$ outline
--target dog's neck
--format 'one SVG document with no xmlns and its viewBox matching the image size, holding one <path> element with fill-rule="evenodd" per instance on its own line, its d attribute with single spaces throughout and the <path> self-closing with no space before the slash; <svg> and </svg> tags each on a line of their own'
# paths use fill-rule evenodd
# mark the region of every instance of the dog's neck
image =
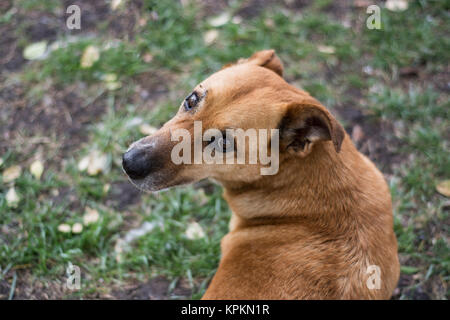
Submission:
<svg viewBox="0 0 450 320">
<path fill-rule="evenodd" d="M 290 221 L 300 221 L 304 224 L 312 224 L 316 227 L 331 225 L 346 228 L 348 224 L 344 221 L 354 219 L 353 215 L 359 191 L 358 184 L 358 178 L 351 169 L 353 161 L 361 161 L 358 153 L 352 144 L 346 136 L 339 155 L 334 149 L 331 143 L 325 143 L 317 144 L 311 154 L 304 158 L 287 157 L 280 160 L 280 170 L 276 176 L 262 176 L 257 182 L 247 183 L 222 181 L 225 191 L 224 195 L 233 212 L 242 223 L 248 225 L 256 224 L 279 223 Z M 332 224 L 330 220 L 336 220 Z"/>
</svg>

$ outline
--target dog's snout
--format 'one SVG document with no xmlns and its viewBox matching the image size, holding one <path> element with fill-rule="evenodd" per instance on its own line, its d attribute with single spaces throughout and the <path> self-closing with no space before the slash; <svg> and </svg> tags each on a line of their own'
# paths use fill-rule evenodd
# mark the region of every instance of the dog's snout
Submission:
<svg viewBox="0 0 450 320">
<path fill-rule="evenodd" d="M 150 158 L 148 153 L 145 149 L 141 148 L 134 147 L 129 150 L 123 155 L 122 164 L 123 168 L 130 178 L 135 179 L 141 179 L 146 177 L 150 173 L 151 167 L 151 163 Z"/>
</svg>

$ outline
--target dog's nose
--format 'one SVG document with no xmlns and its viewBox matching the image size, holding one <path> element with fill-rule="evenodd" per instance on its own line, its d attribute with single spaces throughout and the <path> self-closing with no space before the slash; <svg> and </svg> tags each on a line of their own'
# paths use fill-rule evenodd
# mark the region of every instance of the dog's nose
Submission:
<svg viewBox="0 0 450 320">
<path fill-rule="evenodd" d="M 130 178 L 135 179 L 141 179 L 146 177 L 150 173 L 151 167 L 150 159 L 148 154 L 144 148 L 139 148 L 135 147 L 123 154 L 122 164 L 123 168 Z"/>
</svg>

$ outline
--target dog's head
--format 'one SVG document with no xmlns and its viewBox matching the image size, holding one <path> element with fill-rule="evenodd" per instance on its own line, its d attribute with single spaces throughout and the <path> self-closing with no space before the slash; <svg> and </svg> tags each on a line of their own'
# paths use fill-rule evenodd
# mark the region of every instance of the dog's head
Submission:
<svg viewBox="0 0 450 320">
<path fill-rule="evenodd" d="M 236 63 L 228 65 L 197 85 L 181 104 L 178 113 L 154 134 L 134 142 L 123 156 L 123 168 L 135 185 L 143 190 L 155 191 L 182 184 L 190 183 L 209 177 L 222 181 L 251 182 L 261 178 L 261 169 L 276 164 L 276 170 L 267 174 L 277 174 L 279 164 L 281 171 L 284 159 L 294 157 L 303 158 L 309 155 L 316 143 L 328 143 L 334 145 L 335 152 L 339 152 L 345 133 L 333 116 L 316 100 L 306 93 L 287 84 L 282 77 L 283 71 L 282 63 L 272 50 L 264 50 L 256 53 L 247 59 L 241 59 Z M 271 163 L 261 161 L 261 152 L 263 148 Z M 244 163 L 236 158 L 244 156 Z M 256 134 L 256 144 L 251 143 Z M 256 154 L 256 162 L 250 159 Z"/>
</svg>

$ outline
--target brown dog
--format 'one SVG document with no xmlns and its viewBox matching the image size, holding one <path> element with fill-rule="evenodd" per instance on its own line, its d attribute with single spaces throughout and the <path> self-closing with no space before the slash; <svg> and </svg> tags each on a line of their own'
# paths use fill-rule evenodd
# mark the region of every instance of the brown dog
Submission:
<svg viewBox="0 0 450 320">
<path fill-rule="evenodd" d="M 390 193 L 382 175 L 370 160 L 358 152 L 342 127 L 325 107 L 307 93 L 288 84 L 282 79 L 283 66 L 273 50 L 266 50 L 227 66 L 200 83 L 182 104 L 178 114 L 153 135 L 135 142 L 123 156 L 123 167 L 135 185 L 147 191 L 154 191 L 207 178 L 217 180 L 225 189 L 224 195 L 233 212 L 230 223 L 230 231 L 221 241 L 222 256 L 219 267 L 203 299 L 389 299 L 400 277 L 396 238 L 394 233 Z M 214 128 L 221 130 L 233 128 L 279 129 L 279 171 L 274 175 L 260 175 L 261 164 L 175 164 L 171 159 L 171 153 L 177 142 L 171 138 L 172 131 L 182 128 L 193 134 L 195 120 L 201 121 L 203 130 Z"/>
</svg>

